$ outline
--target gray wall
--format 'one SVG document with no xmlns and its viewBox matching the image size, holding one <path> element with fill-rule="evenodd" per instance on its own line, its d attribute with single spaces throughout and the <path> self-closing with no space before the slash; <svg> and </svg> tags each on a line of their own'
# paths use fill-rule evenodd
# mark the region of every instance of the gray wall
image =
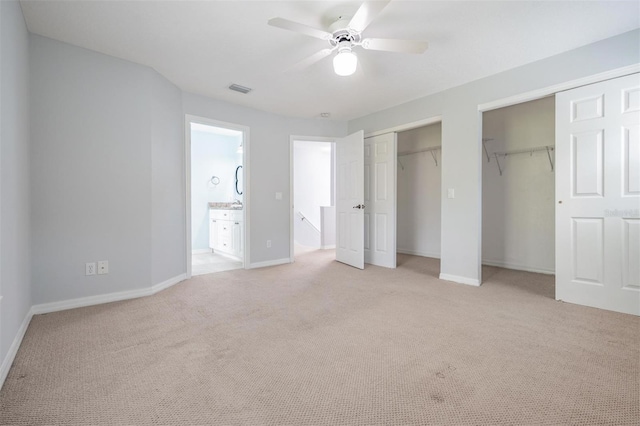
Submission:
<svg viewBox="0 0 640 426">
<path fill-rule="evenodd" d="M 184 254 L 184 248 L 186 244 L 185 227 L 185 192 L 184 159 L 184 120 L 182 112 L 182 92 L 157 73 L 152 72 L 151 78 L 152 90 L 151 162 L 151 209 L 149 213 L 151 218 L 151 284 L 156 285 L 186 272 L 186 258 Z"/>
<path fill-rule="evenodd" d="M 32 206 L 33 282 L 34 300 L 36 304 L 149 287 L 184 272 L 184 208 L 183 203 L 181 94 L 179 90 L 148 68 L 42 37 L 31 35 L 32 155 Z M 84 263 L 109 259 L 110 270 L 108 275 L 84 276 Z"/>
<path fill-rule="evenodd" d="M 183 94 L 184 113 L 250 127 L 250 157 L 249 161 L 250 173 L 250 260 L 252 264 L 265 261 L 288 259 L 290 254 L 289 249 L 290 240 L 289 217 L 291 198 L 289 181 L 290 161 L 289 153 L 290 147 L 290 135 L 317 136 L 333 137 L 346 135 L 346 123 L 320 119 L 294 119 L 235 105 L 188 93 Z M 275 192 L 283 192 L 283 200 L 275 200 Z M 272 248 L 266 248 L 266 240 L 272 240 Z"/>
<path fill-rule="evenodd" d="M 183 274 L 186 270 L 185 239 L 184 113 L 250 126 L 251 158 L 258 158 L 251 170 L 252 263 L 289 257 L 289 134 L 332 136 L 346 134 L 346 124 L 322 120 L 291 119 L 183 93 L 150 68 L 31 34 L 32 163 L 31 182 L 34 305 L 38 304 L 150 287 Z M 106 275 L 84 276 L 84 263 L 109 259 L 110 272 Z M 283 192 L 283 201 L 275 201 L 275 191 Z M 265 248 L 267 238 L 273 241 L 272 249 Z"/>
<path fill-rule="evenodd" d="M 0 294 L 2 298 L 0 305 L 0 363 L 4 360 L 15 337 L 31 306 L 30 240 L 29 163 L 29 59 L 28 54 L 29 38 L 19 4 L 15 1 L 0 1 L 0 95 L 2 100 L 0 108 L 0 269 Z"/>
<path fill-rule="evenodd" d="M 442 163 L 446 166 L 442 170 L 442 228 L 441 273 L 471 281 L 480 279 L 481 221 L 481 174 L 482 170 L 481 123 L 478 105 L 484 103 L 630 65 L 640 63 L 640 29 L 495 75 L 360 118 L 349 122 L 349 132 L 363 129 L 366 133 L 393 127 L 435 116 L 442 115 Z M 455 199 L 447 198 L 447 188 L 455 188 Z"/>
</svg>

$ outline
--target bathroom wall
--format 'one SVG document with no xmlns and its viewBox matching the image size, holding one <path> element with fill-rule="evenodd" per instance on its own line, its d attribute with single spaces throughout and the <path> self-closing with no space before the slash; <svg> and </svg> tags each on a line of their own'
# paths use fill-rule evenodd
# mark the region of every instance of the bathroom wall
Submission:
<svg viewBox="0 0 640 426">
<path fill-rule="evenodd" d="M 241 136 L 235 136 L 223 135 L 206 131 L 192 129 L 191 136 L 191 205 L 192 250 L 207 250 L 209 246 L 209 202 L 231 202 L 235 200 L 243 200 L 242 195 L 238 195 L 235 190 L 235 173 L 237 166 L 242 164 L 242 154 L 236 152 L 241 142 Z M 219 177 L 220 182 L 215 186 L 211 181 L 213 176 Z"/>
</svg>

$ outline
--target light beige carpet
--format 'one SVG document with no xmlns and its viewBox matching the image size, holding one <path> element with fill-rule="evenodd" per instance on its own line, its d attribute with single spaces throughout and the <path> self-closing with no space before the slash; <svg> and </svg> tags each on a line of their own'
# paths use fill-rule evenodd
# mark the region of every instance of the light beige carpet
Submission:
<svg viewBox="0 0 640 426">
<path fill-rule="evenodd" d="M 562 425 L 628 425 L 640 422 L 640 320 L 635 317 L 553 301 L 553 277 L 486 267 L 484 285 L 480 288 L 439 281 L 437 260 L 400 255 L 397 271 L 368 266 L 363 272 L 331 261 L 332 252 L 313 252 L 298 256 L 295 264 L 250 271 L 238 270 L 197 277 L 150 297 L 34 317 L 0 396 L 0 423 L 8 425 L 409 425 L 447 424 L 464 425 Z"/>
</svg>

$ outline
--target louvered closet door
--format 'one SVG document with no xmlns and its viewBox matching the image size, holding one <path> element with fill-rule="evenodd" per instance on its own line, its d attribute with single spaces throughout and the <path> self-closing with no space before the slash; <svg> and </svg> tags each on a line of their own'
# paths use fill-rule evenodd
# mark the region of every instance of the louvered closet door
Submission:
<svg viewBox="0 0 640 426">
<path fill-rule="evenodd" d="M 633 75 L 603 82 L 560 93 L 556 97 L 556 299 L 568 302 L 631 314 L 640 315 L 640 75 Z"/>
</svg>

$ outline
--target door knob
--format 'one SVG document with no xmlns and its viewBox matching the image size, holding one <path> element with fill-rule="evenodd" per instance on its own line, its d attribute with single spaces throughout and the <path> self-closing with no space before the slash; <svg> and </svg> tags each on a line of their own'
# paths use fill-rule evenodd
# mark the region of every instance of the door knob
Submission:
<svg viewBox="0 0 640 426">
<path fill-rule="evenodd" d="M 366 207 L 364 206 L 366 205 L 360 204 L 353 207 L 355 209 L 363 209 Z"/>
</svg>

